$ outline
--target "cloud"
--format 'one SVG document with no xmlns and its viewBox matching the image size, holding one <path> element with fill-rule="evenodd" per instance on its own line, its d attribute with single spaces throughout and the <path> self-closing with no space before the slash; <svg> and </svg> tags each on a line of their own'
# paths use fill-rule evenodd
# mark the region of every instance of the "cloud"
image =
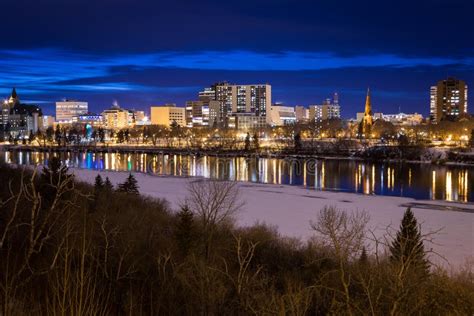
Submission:
<svg viewBox="0 0 474 316">
<path fill-rule="evenodd" d="M 129 91 L 133 90 L 142 91 L 159 88 L 154 86 L 151 80 L 149 85 L 130 82 L 124 80 L 120 82 L 108 82 L 93 80 L 132 71 L 161 68 L 176 69 L 189 69 L 239 71 L 312 71 L 361 67 L 383 67 L 402 68 L 422 66 L 430 66 L 439 67 L 449 65 L 463 65 L 471 69 L 474 65 L 473 58 L 415 58 L 386 54 L 342 56 L 329 52 L 299 52 L 295 51 L 265 52 L 234 50 L 227 51 L 165 52 L 134 54 L 96 55 L 50 48 L 52 49 L 18 50 L 0 50 L 0 66 L 1 72 L 0 87 L 5 88 L 15 85 L 20 86 L 28 93 L 51 91 Z M 81 84 L 72 83 L 81 79 Z M 269 78 L 262 78 L 262 81 L 269 81 Z"/>
</svg>

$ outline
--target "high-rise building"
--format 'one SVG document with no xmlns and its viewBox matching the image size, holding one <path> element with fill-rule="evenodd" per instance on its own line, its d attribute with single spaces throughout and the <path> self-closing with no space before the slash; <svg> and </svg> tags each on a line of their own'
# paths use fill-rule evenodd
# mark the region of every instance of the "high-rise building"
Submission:
<svg viewBox="0 0 474 316">
<path fill-rule="evenodd" d="M 333 99 L 334 100 L 328 99 L 324 100 L 322 105 L 309 105 L 309 117 L 310 121 L 320 121 L 324 120 L 340 118 L 341 116 L 341 112 L 337 93 L 335 93 Z"/>
<path fill-rule="evenodd" d="M 200 101 L 203 98 L 209 98 L 220 102 L 220 106 L 218 118 L 222 121 L 218 124 L 228 125 L 228 115 L 238 113 L 249 113 L 256 116 L 267 117 L 267 108 L 272 104 L 271 95 L 271 85 L 267 84 L 256 84 L 240 85 L 230 84 L 226 82 L 215 83 L 211 88 L 208 88 L 199 93 Z M 266 122 L 270 122 L 268 118 Z"/>
<path fill-rule="evenodd" d="M 179 126 L 186 126 L 186 112 L 185 108 L 181 107 L 177 107 L 173 104 L 167 104 L 163 106 L 152 106 L 150 111 L 151 115 L 151 124 L 156 125 L 164 125 L 168 127 L 173 126 L 171 125 L 176 124 Z"/>
<path fill-rule="evenodd" d="M 77 101 L 73 100 L 66 100 L 57 102 L 56 103 L 56 121 L 59 123 L 72 123 L 73 117 L 88 114 L 88 102 Z"/>
<path fill-rule="evenodd" d="M 118 104 L 114 104 L 112 107 L 102 112 L 103 122 L 105 128 L 110 129 L 120 129 L 129 127 L 129 111 L 120 107 Z"/>
<path fill-rule="evenodd" d="M 468 113 L 468 87 L 464 81 L 453 78 L 448 78 L 445 80 L 438 81 L 437 85 L 430 88 L 430 117 L 432 121 L 436 123 L 446 119 L 451 120 L 456 120 L 461 116 Z"/>
</svg>

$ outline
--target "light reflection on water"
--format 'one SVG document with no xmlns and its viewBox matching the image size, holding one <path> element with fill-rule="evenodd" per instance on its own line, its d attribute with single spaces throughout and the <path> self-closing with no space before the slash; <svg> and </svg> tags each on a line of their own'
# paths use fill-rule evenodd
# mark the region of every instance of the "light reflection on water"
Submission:
<svg viewBox="0 0 474 316">
<path fill-rule="evenodd" d="M 428 164 L 382 163 L 364 162 L 348 160 L 283 159 L 269 158 L 248 158 L 242 157 L 228 158 L 204 156 L 153 154 L 113 153 L 82 153 L 51 153 L 59 157 L 69 166 L 97 170 L 132 171 L 159 175 L 190 176 L 278 184 L 300 185 L 323 190 L 336 190 L 368 194 L 402 196 L 427 199 L 469 202 L 474 202 L 474 170 L 467 167 L 439 166 Z M 25 165 L 45 164 L 51 156 L 48 152 L 3 152 L 0 156 L 2 162 Z"/>
</svg>

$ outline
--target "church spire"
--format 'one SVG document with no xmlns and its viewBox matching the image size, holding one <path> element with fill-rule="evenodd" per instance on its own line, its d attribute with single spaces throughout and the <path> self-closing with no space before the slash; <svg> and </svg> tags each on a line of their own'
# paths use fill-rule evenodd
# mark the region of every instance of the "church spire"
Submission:
<svg viewBox="0 0 474 316">
<path fill-rule="evenodd" d="M 17 99 L 17 94 L 15 86 L 12 90 L 11 97 L 12 98 Z"/>
<path fill-rule="evenodd" d="M 367 92 L 365 107 L 365 116 L 369 115 L 372 116 L 371 100 L 370 95 L 370 87 L 369 89 L 368 87 Z"/>
</svg>

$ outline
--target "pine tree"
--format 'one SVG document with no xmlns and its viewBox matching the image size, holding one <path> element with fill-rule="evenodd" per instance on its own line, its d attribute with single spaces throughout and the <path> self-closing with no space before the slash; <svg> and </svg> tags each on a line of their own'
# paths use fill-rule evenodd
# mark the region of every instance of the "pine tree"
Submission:
<svg viewBox="0 0 474 316">
<path fill-rule="evenodd" d="M 104 191 L 107 192 L 112 192 L 114 188 L 113 185 L 108 177 L 106 177 L 106 179 L 104 183 Z"/>
<path fill-rule="evenodd" d="M 130 173 L 125 182 L 122 183 L 118 185 L 118 187 L 117 191 L 120 192 L 137 195 L 139 195 L 138 184 L 137 186 L 137 181 L 134 176 Z"/>
<path fill-rule="evenodd" d="M 259 148 L 259 141 L 257 133 L 255 133 L 253 137 L 253 142 L 255 150 L 258 150 Z"/>
<path fill-rule="evenodd" d="M 55 197 L 57 193 L 60 186 L 70 180 L 74 176 L 68 173 L 68 168 L 66 165 L 62 165 L 61 160 L 57 157 L 52 157 L 49 161 L 48 166 L 45 166 L 40 177 L 40 181 L 41 185 L 40 189 L 42 196 L 46 203 L 44 204 L 48 205 Z M 62 192 L 66 191 L 68 189 L 63 187 Z"/>
<path fill-rule="evenodd" d="M 474 147 L 474 129 L 471 130 L 470 143 L 470 145 L 473 149 Z"/>
<path fill-rule="evenodd" d="M 299 132 L 294 135 L 294 147 L 295 151 L 299 151 L 300 150 L 302 146 L 301 145 L 301 136 Z"/>
<path fill-rule="evenodd" d="M 250 149 L 251 144 L 250 139 L 250 135 L 248 132 L 245 139 L 245 151 L 249 151 Z"/>
<path fill-rule="evenodd" d="M 400 229 L 397 233 L 396 237 L 390 246 L 390 260 L 395 264 L 400 265 L 404 271 L 412 271 L 421 273 L 425 275 L 429 273 L 429 264 L 426 258 L 423 242 L 416 218 L 409 207 L 405 212 L 401 224 Z"/>
<path fill-rule="evenodd" d="M 186 204 L 181 209 L 181 211 L 177 214 L 178 220 L 176 231 L 176 239 L 180 250 L 185 257 L 189 252 L 192 247 L 194 240 L 194 215 Z"/>
<path fill-rule="evenodd" d="M 361 254 L 359 258 L 359 264 L 364 266 L 368 264 L 369 261 L 367 252 L 365 247 L 363 247 L 362 250 Z"/>
<path fill-rule="evenodd" d="M 94 188 L 95 192 L 97 192 L 101 191 L 104 187 L 104 183 L 102 178 L 100 174 L 98 174 L 95 179 Z"/>
</svg>

